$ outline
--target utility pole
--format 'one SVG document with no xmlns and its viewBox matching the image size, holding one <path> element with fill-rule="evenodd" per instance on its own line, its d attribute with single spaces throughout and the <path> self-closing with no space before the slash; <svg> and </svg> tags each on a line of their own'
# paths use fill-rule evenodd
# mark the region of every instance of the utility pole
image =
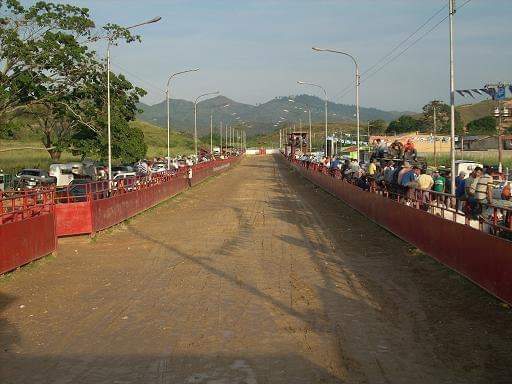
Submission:
<svg viewBox="0 0 512 384">
<path fill-rule="evenodd" d="M 436 149 L 437 133 L 437 129 L 436 110 L 436 106 L 437 105 L 433 104 L 433 132 L 434 138 L 433 136 L 434 144 L 434 167 L 437 167 L 437 154 Z"/>
<path fill-rule="evenodd" d="M 503 172 L 503 152 L 502 154 L 503 146 L 503 117 L 508 118 L 510 114 L 508 108 L 504 107 L 501 99 L 496 98 L 497 102 L 494 112 L 494 117 L 498 118 L 498 124 L 497 128 L 498 134 L 498 159 L 499 165 L 498 172 L 501 173 Z M 512 85 L 509 83 L 500 83 L 496 84 L 486 84 L 484 88 L 503 88 L 507 86 L 509 87 Z"/>
<path fill-rule="evenodd" d="M 311 111 L 310 107 L 308 107 L 308 111 L 309 125 L 309 144 L 310 154 L 312 151 L 312 130 L 311 115 Z"/>
<path fill-rule="evenodd" d="M 453 28 L 453 22 L 455 11 L 455 0 L 449 0 L 449 26 L 450 48 L 450 137 L 450 146 L 451 168 L 451 186 L 450 190 L 452 195 L 456 194 L 455 193 L 455 178 L 456 174 L 455 163 L 455 89 L 454 66 Z"/>
<path fill-rule="evenodd" d="M 220 130 L 220 146 L 219 144 L 220 152 L 220 156 L 222 156 L 222 146 L 223 148 L 222 143 L 222 121 L 220 121 L 219 132 Z"/>
<path fill-rule="evenodd" d="M 226 140 L 223 141 L 226 143 L 226 157 L 228 154 L 228 131 L 229 127 L 226 125 L 224 128 L 224 129 L 226 132 Z"/>
<path fill-rule="evenodd" d="M 213 110 L 210 115 L 210 155 L 213 156 Z"/>
</svg>

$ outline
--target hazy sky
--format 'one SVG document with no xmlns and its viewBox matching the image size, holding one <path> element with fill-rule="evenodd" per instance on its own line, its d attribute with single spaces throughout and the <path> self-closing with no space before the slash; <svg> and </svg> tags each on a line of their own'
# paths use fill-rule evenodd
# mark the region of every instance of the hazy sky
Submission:
<svg viewBox="0 0 512 384">
<path fill-rule="evenodd" d="M 68 0 L 62 1 L 88 7 L 99 26 L 107 21 L 127 26 L 156 16 L 163 17 L 159 23 L 143 27 L 137 31 L 144 37 L 141 44 L 122 44 L 112 49 L 113 70 L 124 69 L 131 80 L 149 92 L 144 102 L 154 103 L 162 100 L 166 80 L 170 73 L 192 67 L 200 67 L 202 71 L 181 77 L 174 84 L 173 97 L 191 99 L 201 93 L 216 90 L 235 100 L 252 104 L 264 102 L 276 96 L 303 93 L 316 94 L 316 90 L 295 84 L 298 79 L 319 83 L 326 86 L 330 101 L 354 104 L 354 91 L 341 97 L 342 92 L 353 80 L 354 68 L 349 58 L 332 54 L 312 52 L 311 46 L 316 45 L 346 50 L 358 57 L 362 71 L 370 67 L 442 7 L 448 0 L 345 0 L 331 1 L 275 0 L 191 1 L 154 0 Z M 419 110 L 429 99 L 449 99 L 448 24 L 447 20 L 392 63 L 361 85 L 361 104 L 385 109 L 404 110 Z M 472 0 L 457 12 L 455 19 L 456 88 L 475 88 L 494 81 L 510 81 L 512 64 L 510 19 L 512 15 L 512 0 Z M 446 7 L 430 24 L 410 41 L 413 41 L 449 13 Z M 457 5 L 462 5 L 467 0 L 457 0 Z M 468 100 L 457 97 L 459 103 Z"/>
</svg>

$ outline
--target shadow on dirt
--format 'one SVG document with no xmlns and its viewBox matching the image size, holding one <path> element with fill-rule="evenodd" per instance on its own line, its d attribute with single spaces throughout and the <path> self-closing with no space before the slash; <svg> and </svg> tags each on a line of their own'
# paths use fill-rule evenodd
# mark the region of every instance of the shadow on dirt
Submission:
<svg viewBox="0 0 512 384">
<path fill-rule="evenodd" d="M 209 356 L 170 354 L 164 355 L 138 354 L 114 355 L 54 356 L 34 357 L 23 357 L 3 369 L 4 374 L 0 376 L 2 384 L 51 384 L 55 383 L 92 384 L 130 383 L 137 384 L 209 384 L 213 383 L 226 384 L 287 383 L 300 384 L 323 383 L 343 383 L 324 369 L 297 355 L 279 355 L 271 354 L 262 356 L 247 354 Z"/>
</svg>

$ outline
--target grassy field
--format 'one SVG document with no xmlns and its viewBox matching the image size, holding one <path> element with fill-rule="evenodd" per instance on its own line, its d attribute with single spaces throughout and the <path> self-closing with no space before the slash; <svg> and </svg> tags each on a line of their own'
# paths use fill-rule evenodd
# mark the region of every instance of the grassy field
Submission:
<svg viewBox="0 0 512 384">
<path fill-rule="evenodd" d="M 32 135 L 23 140 L 0 140 L 0 170 L 8 174 L 12 174 L 23 168 L 39 168 L 48 169 L 49 165 L 53 162 L 48 153 L 43 147 L 42 143 L 37 138 Z M 137 126 L 143 131 L 146 144 L 148 145 L 147 157 L 152 158 L 156 156 L 165 156 L 167 152 L 167 134 L 165 130 L 145 122 L 136 121 L 131 123 Z M 171 132 L 170 142 L 171 144 L 171 155 L 182 154 L 187 154 L 193 151 L 193 140 L 190 136 L 176 132 Z M 60 162 L 80 161 L 79 157 L 74 156 L 69 152 L 63 152 Z"/>
<path fill-rule="evenodd" d="M 498 165 L 498 156 L 497 151 L 481 151 L 465 152 L 462 154 L 457 150 L 456 157 L 457 160 L 462 159 L 475 161 L 483 164 L 484 165 Z M 448 153 L 442 153 L 437 156 L 437 165 L 450 166 L 450 158 Z M 503 162 L 503 167 L 507 168 L 512 169 L 512 154 L 508 151 L 504 151 Z M 432 153 L 427 154 L 423 154 L 419 153 L 426 158 L 429 165 L 434 165 L 434 157 Z"/>
<path fill-rule="evenodd" d="M 148 147 L 147 157 L 150 158 L 157 156 L 166 156 L 167 152 L 167 133 L 166 129 L 161 128 L 146 122 L 143 122 L 138 120 L 131 123 L 133 125 L 137 126 L 143 131 L 145 140 Z M 194 144 L 193 137 L 179 132 L 171 131 L 170 138 L 170 148 L 171 156 L 186 154 L 193 152 Z M 202 144 L 199 141 L 199 146 Z"/>
</svg>

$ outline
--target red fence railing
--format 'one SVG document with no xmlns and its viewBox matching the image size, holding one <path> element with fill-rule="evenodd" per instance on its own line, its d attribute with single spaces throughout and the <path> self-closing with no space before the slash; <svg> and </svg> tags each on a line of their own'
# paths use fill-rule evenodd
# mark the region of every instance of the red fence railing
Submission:
<svg viewBox="0 0 512 384">
<path fill-rule="evenodd" d="M 21 191 L 0 192 L 0 244 L 10 244 L 0 248 L 0 273 L 4 273 L 52 252 L 56 249 L 57 237 L 82 234 L 90 234 L 114 225 L 151 207 L 214 174 L 228 168 L 222 165 L 236 163 L 241 157 L 233 157 L 227 159 L 201 163 L 193 167 L 193 177 L 191 181 L 187 181 L 189 167 L 181 168 L 174 172 L 163 172 L 141 177 L 133 177 L 112 181 L 85 182 L 56 190 L 39 188 Z"/>
<path fill-rule="evenodd" d="M 502 225 L 501 219 L 492 215 L 490 220 L 475 220 L 462 212 L 459 206 L 452 202 L 453 196 L 445 194 L 432 193 L 428 195 L 424 192 L 413 190 L 413 194 L 406 193 L 373 185 L 364 189 L 352 182 L 341 180 L 339 172 L 331 172 L 324 167 L 304 164 L 295 160 L 291 164 L 301 175 L 347 204 L 368 218 L 470 280 L 500 299 L 512 304 L 512 242 L 502 237 L 510 233 L 508 225 Z M 499 206 L 491 206 L 488 211 L 506 217 L 510 210 Z"/>
<path fill-rule="evenodd" d="M 467 203 L 466 200 L 457 198 L 453 195 L 445 193 L 391 185 L 371 179 L 369 181 L 369 191 L 394 200 L 405 205 L 428 212 L 460 224 L 464 224 L 481 230 L 487 233 L 512 239 L 512 207 L 508 207 L 492 203 L 475 207 L 483 210 L 482 214 L 477 216 L 469 213 L 464 209 Z M 341 173 L 339 169 L 330 169 L 321 164 L 304 162 L 296 159 L 291 159 L 293 163 L 314 172 L 329 176 L 342 182 L 350 183 L 357 186 L 357 179 L 344 177 Z"/>
<path fill-rule="evenodd" d="M 33 190 L 9 192 L 0 192 L 0 224 L 10 223 L 23 220 L 32 217 L 38 216 L 42 214 L 51 212 L 53 210 L 54 198 L 54 189 L 36 189 L 38 190 Z"/>
</svg>

